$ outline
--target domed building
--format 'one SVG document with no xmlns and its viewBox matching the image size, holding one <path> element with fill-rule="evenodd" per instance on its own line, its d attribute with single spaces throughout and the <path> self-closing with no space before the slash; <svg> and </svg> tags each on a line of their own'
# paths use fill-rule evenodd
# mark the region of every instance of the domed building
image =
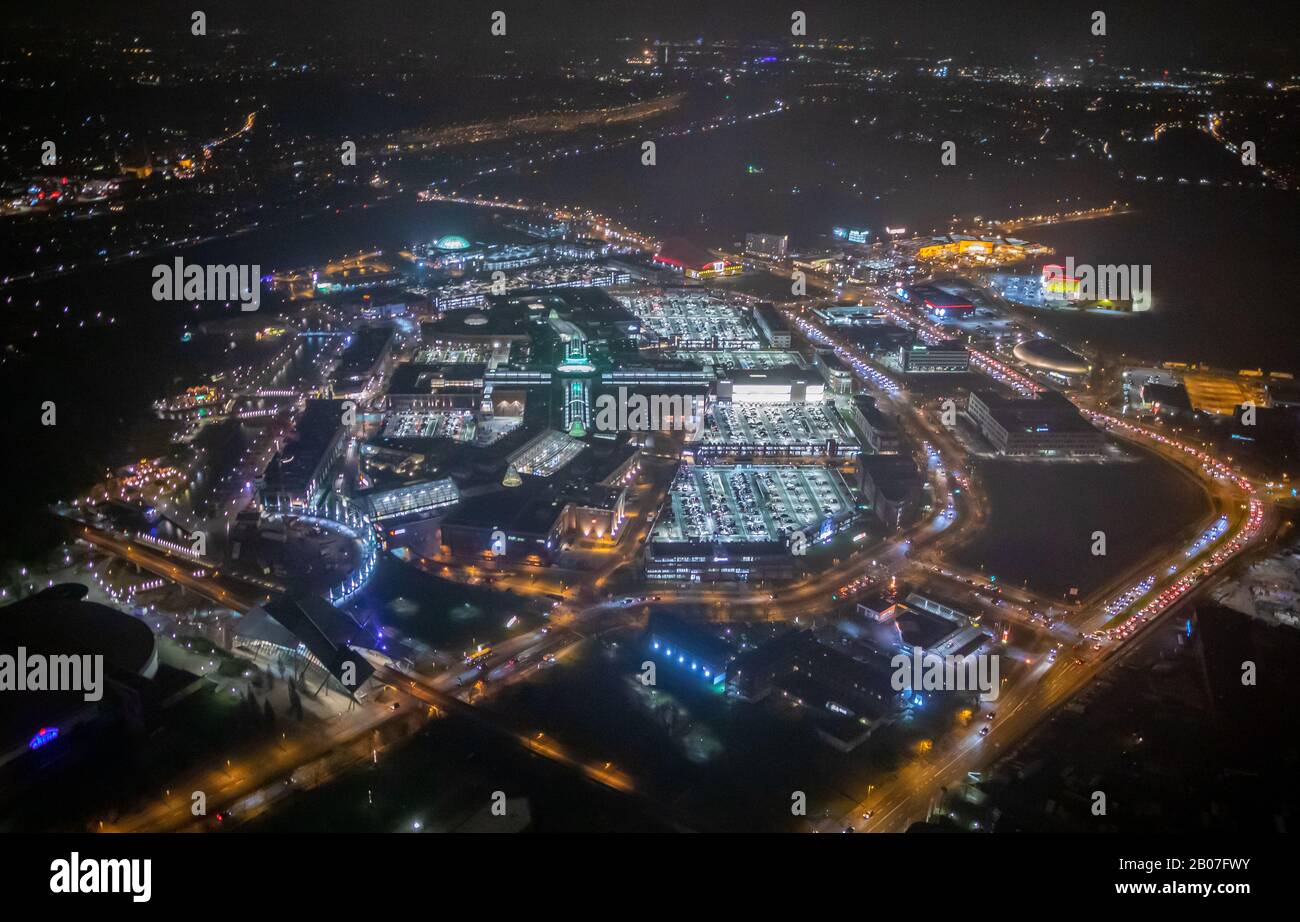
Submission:
<svg viewBox="0 0 1300 922">
<path fill-rule="evenodd" d="M 159 672 L 157 641 L 150 627 L 136 617 L 103 604 L 85 601 L 86 587 L 79 584 L 60 584 L 0 609 L 0 766 L 65 739 L 73 729 L 111 715 L 137 694 Z"/>
<path fill-rule="evenodd" d="M 1024 341 L 1014 346 L 1013 353 L 1016 358 L 1033 368 L 1069 377 L 1083 376 L 1089 373 L 1091 366 L 1087 359 L 1051 339 L 1036 337 Z"/>
<path fill-rule="evenodd" d="M 464 250 L 469 248 L 471 244 L 465 237 L 457 235 L 446 235 L 436 240 L 435 247 L 439 250 L 445 252 L 451 252 Z"/>
</svg>

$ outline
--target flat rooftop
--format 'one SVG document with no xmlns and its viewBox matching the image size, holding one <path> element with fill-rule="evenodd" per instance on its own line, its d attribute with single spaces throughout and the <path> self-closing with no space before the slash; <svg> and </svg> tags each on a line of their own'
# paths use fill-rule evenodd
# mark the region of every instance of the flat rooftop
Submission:
<svg viewBox="0 0 1300 922">
<path fill-rule="evenodd" d="M 427 343 L 443 340 L 472 339 L 501 336 L 529 337 L 539 316 L 545 316 L 546 311 L 529 309 L 527 300 L 495 302 L 489 307 L 447 311 L 441 318 L 421 324 L 421 338 Z"/>
<path fill-rule="evenodd" d="M 463 497 L 459 505 L 443 520 L 443 524 L 488 529 L 500 529 L 508 533 L 535 535 L 545 535 L 550 531 L 564 505 L 553 492 L 543 488 L 537 478 L 523 476 L 523 485 L 513 488 L 502 487 L 473 496 Z"/>
<path fill-rule="evenodd" d="M 757 349 L 713 350 L 701 349 L 697 350 L 677 350 L 676 357 L 702 366 L 717 369 L 759 370 L 783 367 L 805 367 L 806 363 L 798 352 L 791 350 Z"/>
<path fill-rule="evenodd" d="M 1194 372 L 1184 372 L 1182 378 L 1193 409 L 1204 412 L 1227 416 L 1233 415 L 1244 402 L 1253 401 L 1258 407 L 1267 403 L 1262 384 L 1259 380 L 1245 380 L 1241 378 Z"/>
<path fill-rule="evenodd" d="M 760 349 L 764 341 L 747 311 L 718 298 L 702 293 L 669 290 L 661 294 L 620 295 L 617 299 L 642 320 L 641 338 L 649 342 L 667 341 L 681 348 L 696 349 L 727 349 L 731 348 Z"/>
<path fill-rule="evenodd" d="M 274 488 L 296 490 L 305 488 L 342 427 L 343 400 L 307 400 L 306 408 L 297 421 L 294 435 L 266 468 L 265 483 Z"/>
<path fill-rule="evenodd" d="M 352 337 L 351 342 L 344 351 L 334 374 L 335 379 L 344 382 L 369 375 L 395 334 L 395 330 L 391 325 L 363 326 Z"/>
<path fill-rule="evenodd" d="M 723 668 L 735 655 L 733 649 L 726 641 L 697 624 L 690 623 L 667 610 L 656 608 L 651 611 L 647 625 L 647 633 L 660 641 L 679 648 L 683 652 L 707 661 L 717 668 Z"/>
<path fill-rule="evenodd" d="M 455 386 L 481 386 L 488 367 L 481 363 L 468 363 L 429 365 L 421 365 L 413 363 L 404 363 L 396 367 L 391 377 L 388 393 L 402 395 L 415 394 L 426 395 L 445 388 Z"/>
<path fill-rule="evenodd" d="M 1038 432 L 1084 432 L 1096 430 L 1067 398 L 1054 391 L 1047 391 L 1037 398 L 1005 397 L 993 391 L 976 391 L 980 400 L 986 404 L 993 419 L 1009 432 L 1033 431 Z"/>
<path fill-rule="evenodd" d="M 964 297 L 958 296 L 937 287 L 929 285 L 919 285 L 908 288 L 908 294 L 913 301 L 925 302 L 934 308 L 940 309 L 945 308 L 972 307 L 971 301 Z"/>
<path fill-rule="evenodd" d="M 793 532 L 802 530 L 813 543 L 825 523 L 843 521 L 855 514 L 856 507 L 850 491 L 836 469 L 789 465 L 682 465 L 651 537 L 654 542 L 774 543 L 786 541 Z"/>
<path fill-rule="evenodd" d="M 949 619 L 904 602 L 896 607 L 893 622 L 896 626 L 900 639 L 908 645 L 928 650 L 938 645 L 946 639 L 964 628 Z"/>
<path fill-rule="evenodd" d="M 717 403 L 709 413 L 703 438 L 703 442 L 763 446 L 791 446 L 834 441 L 841 446 L 857 446 L 857 440 L 849 431 L 834 404 L 828 402 L 819 404 L 784 404 Z"/>
</svg>

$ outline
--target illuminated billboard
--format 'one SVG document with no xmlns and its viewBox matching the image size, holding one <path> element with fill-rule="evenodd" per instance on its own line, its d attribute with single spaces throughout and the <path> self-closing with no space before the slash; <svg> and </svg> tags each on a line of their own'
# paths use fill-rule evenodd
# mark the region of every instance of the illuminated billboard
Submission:
<svg viewBox="0 0 1300 922">
<path fill-rule="evenodd" d="M 860 244 L 865 244 L 868 240 L 870 233 L 869 229 L 863 228 L 834 227 L 832 231 L 833 235 L 836 239 L 843 240 L 849 243 Z"/>
<path fill-rule="evenodd" d="M 1079 278 L 1066 275 L 1064 266 L 1058 265 L 1044 265 L 1042 272 L 1042 285 L 1044 293 L 1049 296 L 1055 295 L 1067 299 L 1077 299 L 1079 295 Z"/>
</svg>

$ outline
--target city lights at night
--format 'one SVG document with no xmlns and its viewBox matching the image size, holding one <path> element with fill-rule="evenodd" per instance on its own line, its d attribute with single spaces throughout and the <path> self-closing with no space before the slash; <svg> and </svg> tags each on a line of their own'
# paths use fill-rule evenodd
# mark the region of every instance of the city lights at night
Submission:
<svg viewBox="0 0 1300 922">
<path fill-rule="evenodd" d="M 449 883 L 417 834 L 612 834 L 654 850 L 667 834 L 760 834 L 799 854 L 802 834 L 857 833 L 837 849 L 881 869 L 867 889 L 931 895 L 934 864 L 971 870 L 987 895 L 1123 903 L 1140 893 L 1213 897 L 1216 907 L 1268 891 L 1297 812 L 1300 657 L 1300 326 L 1287 279 L 1300 253 L 1300 56 L 1292 7 L 1233 9 L 1219 2 L 926 4 L 732 2 L 346 3 L 51 3 L 5 11 L 0 138 L 0 375 L 10 419 L 0 554 L 0 830 L 17 857 L 5 877 L 13 893 L 190 906 L 214 886 L 192 868 L 221 868 L 221 901 L 284 900 L 349 855 L 382 881 L 385 904 L 404 909 L 538 865 L 480 847 L 461 861 L 493 870 Z M 557 889 L 519 879 L 502 891 L 541 905 Z"/>
</svg>

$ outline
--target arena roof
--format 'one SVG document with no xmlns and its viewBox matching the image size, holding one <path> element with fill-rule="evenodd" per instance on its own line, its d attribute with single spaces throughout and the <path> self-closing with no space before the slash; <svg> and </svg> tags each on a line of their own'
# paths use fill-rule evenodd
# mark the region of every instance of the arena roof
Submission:
<svg viewBox="0 0 1300 922">
<path fill-rule="evenodd" d="M 142 620 L 106 605 L 85 601 L 86 587 L 79 584 L 60 584 L 0 609 L 0 654 L 15 657 L 20 646 L 30 655 L 59 656 L 104 656 L 104 679 L 116 673 L 151 678 L 158 666 L 154 633 Z M 19 737 L 25 738 L 41 727 L 57 727 L 62 717 L 87 706 L 83 690 L 32 692 L 8 691 L 0 695 L 0 750 Z"/>
<path fill-rule="evenodd" d="M 664 242 L 654 260 L 693 269 L 698 269 L 706 267 L 720 260 L 705 248 L 682 238 L 670 238 Z"/>
<path fill-rule="evenodd" d="M 1014 346 L 1013 353 L 1017 359 L 1033 367 L 1063 374 L 1081 375 L 1087 373 L 1091 367 L 1085 358 L 1053 340 L 1044 338 L 1030 338 Z"/>
</svg>

